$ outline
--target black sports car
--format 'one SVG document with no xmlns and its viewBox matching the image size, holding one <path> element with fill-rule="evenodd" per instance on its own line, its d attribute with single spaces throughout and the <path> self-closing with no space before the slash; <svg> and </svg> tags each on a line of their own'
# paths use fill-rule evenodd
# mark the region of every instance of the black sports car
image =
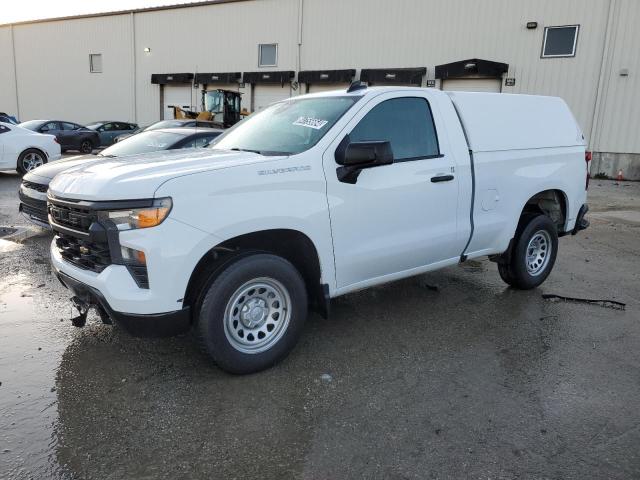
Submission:
<svg viewBox="0 0 640 480">
<path fill-rule="evenodd" d="M 100 138 L 98 133 L 81 125 L 72 122 L 53 120 L 32 120 L 26 122 L 20 123 L 19 126 L 36 132 L 54 135 L 61 147 L 62 152 L 69 150 L 75 150 L 87 154 L 91 152 L 100 145 Z"/>
</svg>

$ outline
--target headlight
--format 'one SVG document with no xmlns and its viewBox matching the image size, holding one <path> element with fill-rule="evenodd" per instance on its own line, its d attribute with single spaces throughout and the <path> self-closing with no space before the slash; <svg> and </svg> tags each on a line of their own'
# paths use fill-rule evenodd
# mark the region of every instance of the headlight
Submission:
<svg viewBox="0 0 640 480">
<path fill-rule="evenodd" d="M 152 206 L 143 208 L 128 209 L 105 211 L 100 211 L 98 215 L 100 219 L 107 220 L 115 224 L 118 230 L 125 230 L 154 227 L 162 223 L 169 213 L 172 207 L 172 202 L 170 198 L 154 199 Z"/>
</svg>

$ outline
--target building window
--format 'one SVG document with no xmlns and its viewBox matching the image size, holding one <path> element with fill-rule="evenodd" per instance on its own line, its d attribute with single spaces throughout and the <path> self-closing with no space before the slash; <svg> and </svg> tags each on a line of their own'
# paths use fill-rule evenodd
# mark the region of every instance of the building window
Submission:
<svg viewBox="0 0 640 480">
<path fill-rule="evenodd" d="M 546 27 L 544 33 L 544 37 L 542 53 L 542 58 L 563 57 L 571 57 L 575 56 L 576 50 L 579 26 L 573 25 L 571 26 Z"/>
<path fill-rule="evenodd" d="M 270 67 L 277 66 L 277 44 L 259 44 L 259 67 Z"/>
<path fill-rule="evenodd" d="M 102 55 L 100 54 L 89 54 L 90 68 L 90 72 L 93 73 L 102 73 Z"/>
</svg>

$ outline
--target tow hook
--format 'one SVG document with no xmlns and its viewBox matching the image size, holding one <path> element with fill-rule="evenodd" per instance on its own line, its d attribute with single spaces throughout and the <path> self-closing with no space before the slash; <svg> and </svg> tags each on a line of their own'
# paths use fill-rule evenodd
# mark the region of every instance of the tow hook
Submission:
<svg viewBox="0 0 640 480">
<path fill-rule="evenodd" d="M 84 327 L 86 323 L 86 319 L 89 309 L 89 305 L 76 296 L 71 298 L 72 305 L 79 311 L 79 315 L 71 318 L 71 321 L 74 326 L 79 328 Z"/>
<path fill-rule="evenodd" d="M 88 303 L 76 296 L 71 298 L 72 305 L 78 310 L 79 315 L 71 319 L 72 324 L 76 327 L 80 328 L 85 326 L 88 313 L 91 308 L 94 308 L 103 324 L 111 325 L 113 323 L 107 312 L 105 310 L 101 305 L 97 304 Z"/>
</svg>

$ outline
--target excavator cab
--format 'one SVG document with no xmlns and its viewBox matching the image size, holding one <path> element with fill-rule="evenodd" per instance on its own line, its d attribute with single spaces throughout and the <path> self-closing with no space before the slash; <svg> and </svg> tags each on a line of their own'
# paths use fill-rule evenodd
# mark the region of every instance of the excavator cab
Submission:
<svg viewBox="0 0 640 480">
<path fill-rule="evenodd" d="M 218 89 L 217 90 L 203 91 L 203 112 L 210 112 L 211 116 L 211 120 L 219 124 L 224 128 L 229 128 L 241 120 L 241 93 L 228 90 Z"/>
</svg>

